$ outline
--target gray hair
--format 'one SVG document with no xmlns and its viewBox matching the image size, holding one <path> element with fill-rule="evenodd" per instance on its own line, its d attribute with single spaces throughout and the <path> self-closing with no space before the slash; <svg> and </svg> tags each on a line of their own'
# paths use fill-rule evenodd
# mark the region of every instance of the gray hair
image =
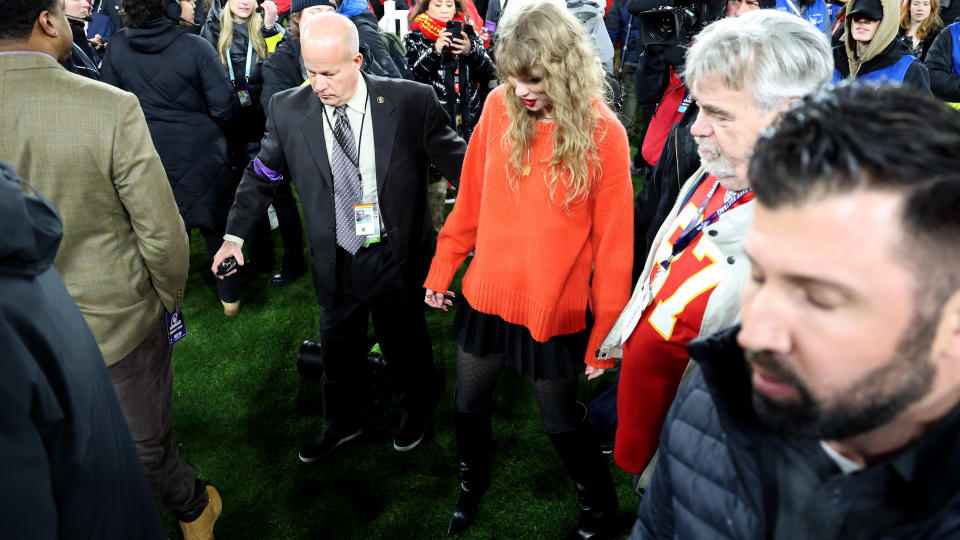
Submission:
<svg viewBox="0 0 960 540">
<path fill-rule="evenodd" d="M 737 18 L 725 18 L 710 24 L 695 37 L 687 53 L 683 77 L 688 88 L 694 90 L 698 84 L 711 77 L 717 77 L 731 90 L 748 89 L 753 96 L 755 103 L 762 112 L 769 112 L 780 107 L 789 100 L 800 98 L 827 85 L 832 79 L 834 64 L 830 44 L 827 37 L 812 24 L 797 16 L 770 9 L 751 11 Z"/>
</svg>

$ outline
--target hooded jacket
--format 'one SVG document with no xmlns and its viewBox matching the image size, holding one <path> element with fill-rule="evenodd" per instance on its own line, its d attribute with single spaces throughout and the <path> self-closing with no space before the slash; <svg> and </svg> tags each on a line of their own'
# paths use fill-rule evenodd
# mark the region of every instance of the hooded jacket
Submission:
<svg viewBox="0 0 960 540">
<path fill-rule="evenodd" d="M 131 538 L 158 540 L 165 538 L 164 530 L 96 341 L 52 264 L 63 236 L 60 215 L 48 201 L 21 191 L 20 179 L 9 165 L 0 162 L 0 340 L 3 344 L 0 410 L 3 435 L 0 439 L 0 517 L 6 538 L 86 538 L 94 532 L 101 538 Z"/>
<path fill-rule="evenodd" d="M 204 39 L 184 31 L 173 20 L 157 19 L 140 28 L 125 28 L 115 33 L 103 63 L 104 81 L 136 95 L 146 118 L 152 139 L 163 164 L 181 215 L 187 228 L 198 227 L 222 230 L 233 197 L 232 172 L 228 158 L 226 137 L 222 128 L 231 118 L 234 112 L 233 93 L 227 76 L 213 47 Z"/>
<path fill-rule="evenodd" d="M 859 0 L 848 2 L 844 23 L 846 31 L 844 43 L 834 48 L 834 59 L 835 63 L 834 82 L 847 78 L 860 79 L 878 85 L 884 82 L 897 82 L 928 92 L 930 91 L 929 75 L 926 68 L 898 38 L 900 9 L 898 0 L 881 0 L 884 15 L 873 37 L 861 57 L 857 55 L 857 42 L 852 38 L 851 27 L 854 18 L 850 15 Z"/>
</svg>

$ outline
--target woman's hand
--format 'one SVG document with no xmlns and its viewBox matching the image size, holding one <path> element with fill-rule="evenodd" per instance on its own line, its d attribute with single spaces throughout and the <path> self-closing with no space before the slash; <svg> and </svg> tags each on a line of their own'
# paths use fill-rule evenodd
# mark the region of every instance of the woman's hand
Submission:
<svg viewBox="0 0 960 540">
<path fill-rule="evenodd" d="M 425 303 L 431 307 L 448 311 L 448 306 L 452 306 L 452 301 L 446 298 L 447 295 L 452 298 L 456 296 L 453 291 L 446 291 L 446 293 L 437 292 L 426 288 Z"/>
<path fill-rule="evenodd" d="M 472 46 L 470 41 L 466 33 L 461 32 L 461 36 L 458 38 L 452 40 L 452 52 L 459 55 L 467 55 L 471 50 Z"/>
<path fill-rule="evenodd" d="M 268 30 L 272 29 L 276 24 L 278 17 L 278 9 L 276 3 L 272 0 L 265 0 L 260 6 L 263 10 L 263 27 Z"/>
<path fill-rule="evenodd" d="M 598 368 L 588 365 L 587 364 L 585 371 L 586 377 L 587 375 L 587 380 L 591 380 L 600 376 L 605 372 L 605 369 Z"/>
<path fill-rule="evenodd" d="M 452 43 L 451 38 L 452 34 L 443 29 L 439 34 L 437 39 L 435 43 L 435 48 L 438 53 L 443 54 L 445 47 L 452 47 Z"/>
</svg>

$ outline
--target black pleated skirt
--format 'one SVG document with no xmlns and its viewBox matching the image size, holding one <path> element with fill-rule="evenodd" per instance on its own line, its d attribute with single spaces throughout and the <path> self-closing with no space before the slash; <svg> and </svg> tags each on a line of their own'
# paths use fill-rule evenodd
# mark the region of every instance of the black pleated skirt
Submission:
<svg viewBox="0 0 960 540">
<path fill-rule="evenodd" d="M 545 379 L 577 378 L 585 369 L 584 359 L 592 321 L 585 312 L 587 328 L 576 333 L 555 336 L 542 343 L 533 339 L 529 330 L 524 326 L 507 322 L 499 316 L 480 312 L 471 307 L 464 297 L 460 297 L 450 332 L 451 336 L 465 352 L 477 356 L 503 354 L 506 365 L 514 368 L 520 375 L 529 377 L 533 381 Z"/>
</svg>

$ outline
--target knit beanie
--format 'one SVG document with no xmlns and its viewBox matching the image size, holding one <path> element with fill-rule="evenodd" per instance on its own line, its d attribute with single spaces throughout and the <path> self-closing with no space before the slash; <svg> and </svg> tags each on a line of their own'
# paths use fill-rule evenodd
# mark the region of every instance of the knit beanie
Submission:
<svg viewBox="0 0 960 540">
<path fill-rule="evenodd" d="M 306 8 L 314 6 L 329 6 L 336 9 L 336 4 L 334 0 L 291 0 L 291 7 L 290 12 L 293 13 L 298 12 Z"/>
</svg>

